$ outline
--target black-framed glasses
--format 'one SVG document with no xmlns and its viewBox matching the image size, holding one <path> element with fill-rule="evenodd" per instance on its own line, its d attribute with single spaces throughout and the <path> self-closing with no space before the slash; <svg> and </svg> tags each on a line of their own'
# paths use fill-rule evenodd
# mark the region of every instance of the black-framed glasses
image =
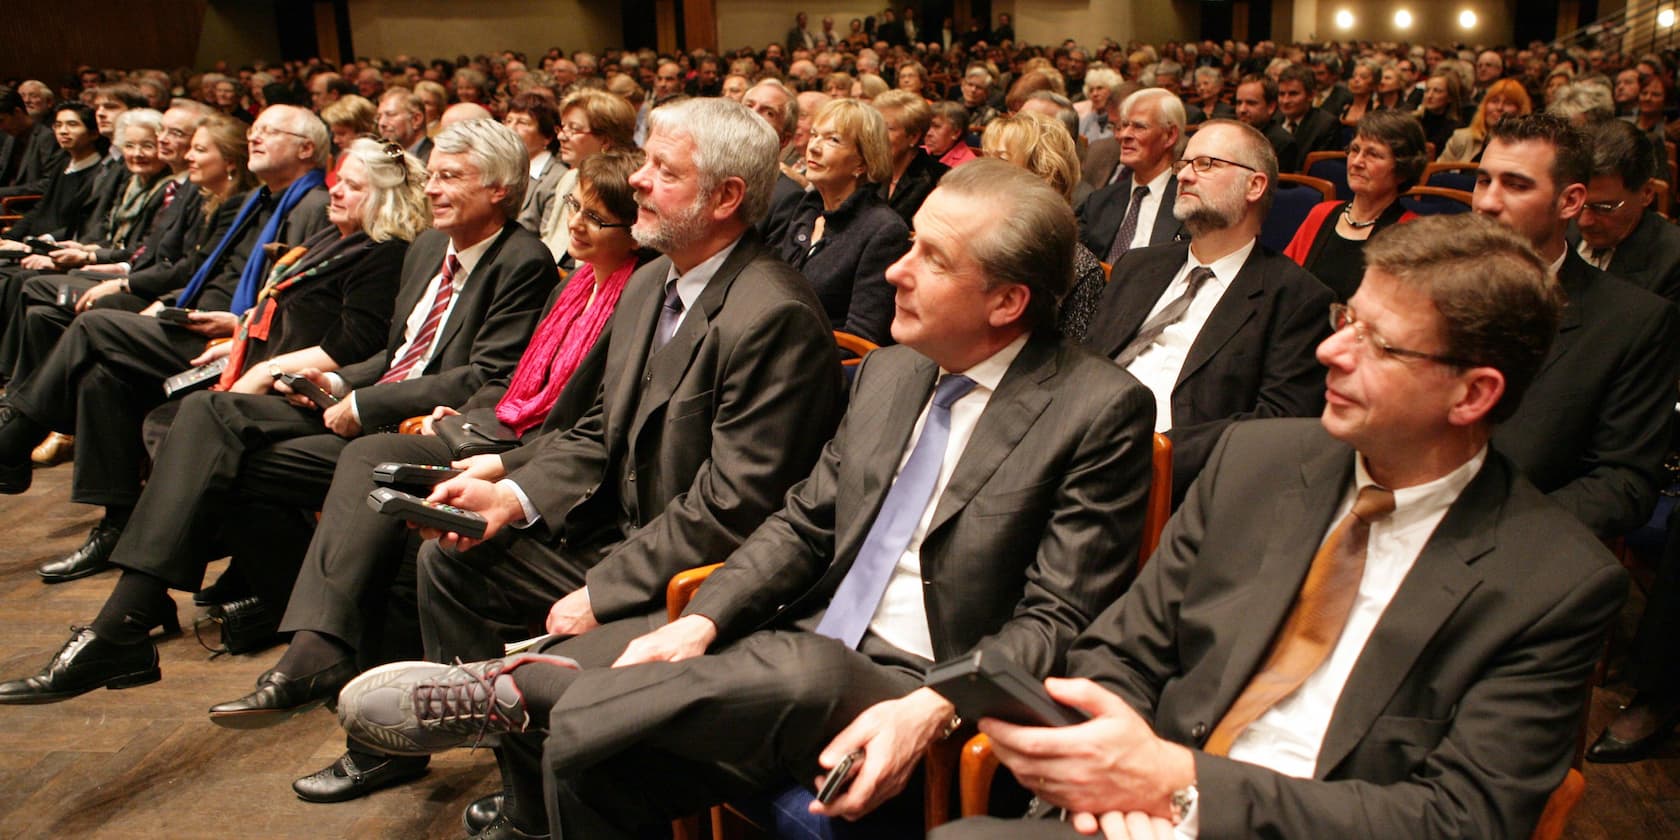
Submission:
<svg viewBox="0 0 1680 840">
<path fill-rule="evenodd" d="M 1588 202 L 1584 205 L 1584 209 L 1590 210 L 1599 215 L 1605 215 L 1613 213 L 1619 210 L 1628 202 L 1625 200 L 1597 202 Z"/>
<path fill-rule="evenodd" d="M 1329 318 L 1333 331 L 1338 332 L 1349 326 L 1353 327 L 1357 339 L 1378 357 L 1388 356 L 1420 359 L 1459 368 L 1476 367 L 1477 363 L 1455 357 L 1396 347 L 1381 336 L 1370 330 L 1358 318 L 1354 310 L 1346 304 L 1332 303 L 1329 309 Z"/>
<path fill-rule="evenodd" d="M 574 195 L 567 195 L 561 200 L 569 213 L 582 217 L 591 229 L 596 230 L 633 227 L 633 223 L 611 223 L 592 210 L 584 209 Z"/>
<path fill-rule="evenodd" d="M 1236 167 L 1253 172 L 1260 172 L 1254 167 L 1234 161 L 1209 155 L 1201 155 L 1195 157 L 1178 160 L 1170 165 L 1175 176 L 1187 166 L 1192 167 L 1197 174 L 1206 174 L 1212 171 L 1218 165 L 1226 165 Z"/>
</svg>

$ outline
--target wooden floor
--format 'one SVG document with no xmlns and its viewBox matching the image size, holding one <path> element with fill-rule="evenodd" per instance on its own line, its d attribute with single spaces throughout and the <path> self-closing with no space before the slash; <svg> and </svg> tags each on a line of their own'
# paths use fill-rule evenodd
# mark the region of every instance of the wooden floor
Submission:
<svg viewBox="0 0 1680 840">
<path fill-rule="evenodd" d="M 122 692 L 98 691 L 65 703 L 35 707 L 0 707 L 0 838 L 455 838 L 464 836 L 458 820 L 462 807 L 496 783 L 491 754 L 458 751 L 433 760 L 431 773 L 419 781 L 346 804 L 318 805 L 299 801 L 288 788 L 291 780 L 327 765 L 343 751 L 343 734 L 327 711 L 314 712 L 267 731 L 237 732 L 216 728 L 204 714 L 208 705 L 242 695 L 279 656 L 279 648 L 251 656 L 210 657 L 189 632 L 161 643 L 163 682 Z M 0 498 L 0 626 L 8 629 L 0 656 L 0 678 L 36 672 L 67 638 L 69 625 L 90 621 L 115 580 L 112 573 L 58 586 L 43 586 L 34 573 L 36 566 L 76 548 L 97 517 L 97 510 L 67 503 L 70 467 L 62 466 L 35 472 L 35 486 L 28 495 Z M 1680 838 L 1680 747 L 1655 760 L 1633 765 L 1587 765 L 1588 789 L 1566 836 L 1573 838 Z M 1592 732 L 1602 729 L 1626 690 L 1615 683 L 1595 693 Z M 184 593 L 176 596 L 183 625 L 200 613 Z"/>
</svg>

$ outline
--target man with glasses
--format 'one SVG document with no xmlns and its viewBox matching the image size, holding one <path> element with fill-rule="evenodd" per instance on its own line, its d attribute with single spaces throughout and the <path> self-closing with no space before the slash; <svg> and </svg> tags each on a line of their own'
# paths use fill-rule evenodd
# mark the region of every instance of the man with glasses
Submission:
<svg viewBox="0 0 1680 840">
<path fill-rule="evenodd" d="M 1322 313 L 1334 297 L 1328 288 L 1288 259 L 1261 247 L 1256 240 L 1272 198 L 1278 167 L 1269 141 L 1252 127 L 1236 121 L 1211 120 L 1192 136 L 1177 167 L 1177 193 L 1170 212 L 1189 232 L 1189 241 L 1132 249 L 1117 261 L 1083 344 L 1127 369 L 1155 393 L 1157 412 L 1156 430 L 1172 438 L 1175 504 L 1199 472 L 1225 427 L 1235 420 L 1263 417 L 1310 416 L 1323 405 L 1322 371 L 1311 349 L 1328 331 Z"/>
<path fill-rule="evenodd" d="M 1176 161 L 1185 144 L 1185 109 L 1178 97 L 1157 87 L 1132 93 L 1120 104 L 1114 128 L 1120 151 L 1111 182 L 1087 196 L 1078 208 L 1081 242 L 1103 261 L 1113 264 L 1130 249 L 1174 241 L 1185 231 L 1172 212 L 1178 183 L 1169 165 Z"/>
<path fill-rule="evenodd" d="M 408 88 L 395 88 L 388 91 L 380 98 L 377 113 L 377 126 L 381 137 L 397 143 L 423 163 L 428 162 L 433 148 L 433 141 L 427 134 L 426 114 L 423 101 Z"/>
<path fill-rule="evenodd" d="M 1650 136 L 1626 121 L 1614 120 L 1589 129 L 1594 165 L 1583 208 L 1568 234 L 1569 244 L 1587 263 L 1673 301 L 1680 302 L 1680 229 L 1660 216 L 1654 207 L 1655 193 L 1652 181 L 1656 151 Z"/>
<path fill-rule="evenodd" d="M 1071 813 L 1071 822 L 970 821 L 934 832 L 935 840 L 1005 837 L 1075 838 L 1102 829 L 1111 836 L 1296 837 L 1527 837 L 1569 766 L 1589 674 L 1626 590 L 1626 575 L 1592 534 L 1533 488 L 1490 437 L 1511 415 L 1543 361 L 1561 309 L 1544 265 L 1523 239 L 1482 218 L 1439 215 L 1385 230 L 1367 243 L 1364 281 L 1317 350 L 1329 399 L 1319 419 L 1270 420 L 1231 426 L 1137 582 L 1072 645 L 1065 679 L 1045 682 L 1052 697 L 1095 718 L 1060 730 L 981 721 L 1003 763 L 1038 797 L 1031 817 Z"/>
<path fill-rule="evenodd" d="M 1569 222 L 1582 214 L 1593 172 L 1593 152 L 1587 135 L 1554 115 L 1538 114 L 1506 118 L 1492 129 L 1477 174 L 1472 207 L 1526 237 L 1547 264 L 1568 302 L 1552 351 L 1512 421 L 1499 429 L 1495 441 L 1524 472 L 1527 478 L 1603 538 L 1618 537 L 1645 523 L 1656 501 L 1661 463 L 1670 441 L 1675 399 L 1675 371 L 1680 368 L 1680 316 L 1669 301 L 1591 266 L 1565 240 Z"/>
</svg>

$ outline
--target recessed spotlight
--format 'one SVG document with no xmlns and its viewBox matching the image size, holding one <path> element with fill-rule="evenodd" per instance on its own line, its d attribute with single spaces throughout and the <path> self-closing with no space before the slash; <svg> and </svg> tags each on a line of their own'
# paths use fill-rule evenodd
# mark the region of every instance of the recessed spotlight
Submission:
<svg viewBox="0 0 1680 840">
<path fill-rule="evenodd" d="M 1464 29 L 1473 29 L 1477 25 L 1478 19 L 1476 13 L 1468 8 L 1460 12 L 1458 16 L 1458 22 L 1460 27 Z"/>
<path fill-rule="evenodd" d="M 1657 15 L 1657 22 L 1660 27 L 1667 28 L 1672 27 L 1675 22 L 1675 11 L 1672 9 L 1664 9 Z"/>
<path fill-rule="evenodd" d="M 1396 27 L 1402 29 L 1409 29 L 1413 22 L 1412 14 L 1406 10 L 1402 9 L 1395 12 L 1393 20 Z"/>
</svg>

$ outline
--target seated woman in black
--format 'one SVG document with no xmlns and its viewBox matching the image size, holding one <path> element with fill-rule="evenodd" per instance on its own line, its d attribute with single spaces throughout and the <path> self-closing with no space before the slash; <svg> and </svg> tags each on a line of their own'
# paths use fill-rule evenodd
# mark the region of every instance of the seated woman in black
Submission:
<svg viewBox="0 0 1680 840">
<path fill-rule="evenodd" d="M 1370 111 L 1359 123 L 1347 156 L 1348 184 L 1355 197 L 1347 202 L 1334 200 L 1321 203 L 1311 210 L 1284 253 L 1330 287 L 1340 301 L 1346 301 L 1356 291 L 1363 276 L 1363 246 L 1372 235 L 1392 225 L 1416 218 L 1398 202 L 1399 195 L 1416 184 L 1427 164 L 1423 130 L 1415 119 L 1401 111 Z"/>
<path fill-rule="evenodd" d="M 886 123 L 876 109 L 855 100 L 835 100 L 822 107 L 814 117 L 806 150 L 806 175 L 813 188 L 803 196 L 785 229 L 783 241 L 774 244 L 780 255 L 812 283 L 834 328 L 852 333 L 879 344 L 890 344 L 895 292 L 884 276 L 885 270 L 909 249 L 909 228 L 881 196 L 877 185 L 891 178 L 892 158 Z"/>
</svg>

